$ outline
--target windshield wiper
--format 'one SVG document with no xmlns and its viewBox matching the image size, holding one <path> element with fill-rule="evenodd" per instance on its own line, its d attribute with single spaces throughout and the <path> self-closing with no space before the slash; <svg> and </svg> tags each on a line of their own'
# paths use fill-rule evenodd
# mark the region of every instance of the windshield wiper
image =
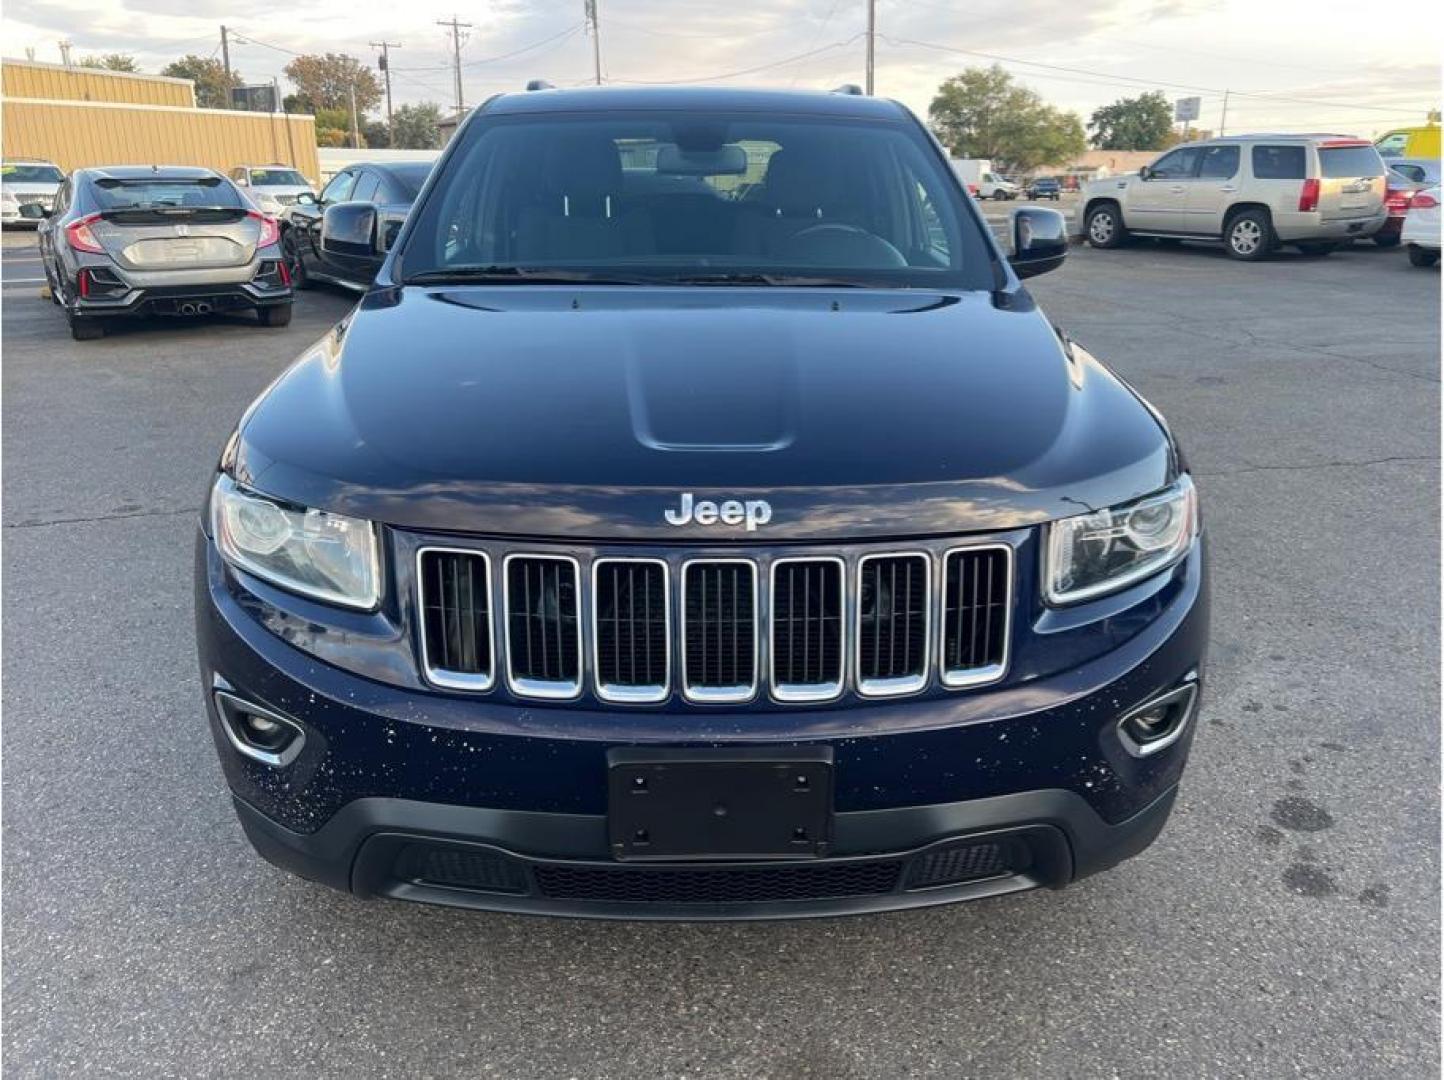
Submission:
<svg viewBox="0 0 1444 1080">
<path fill-rule="evenodd" d="M 576 271 L 554 268 L 539 268 L 493 265 L 489 266 L 460 266 L 421 272 L 406 277 L 402 284 L 426 284 L 482 282 L 508 284 L 618 284 L 629 285 L 654 283 L 644 278 L 632 278 L 586 271 Z"/>
<path fill-rule="evenodd" d="M 665 279 L 671 283 L 691 285 L 758 285 L 776 287 L 864 288 L 869 286 L 859 281 L 821 276 L 745 271 L 676 276 Z"/>
</svg>

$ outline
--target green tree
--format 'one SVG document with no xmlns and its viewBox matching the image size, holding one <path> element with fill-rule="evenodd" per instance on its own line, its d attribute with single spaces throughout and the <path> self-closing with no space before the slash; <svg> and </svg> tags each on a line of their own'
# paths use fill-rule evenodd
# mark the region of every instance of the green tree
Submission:
<svg viewBox="0 0 1444 1080">
<path fill-rule="evenodd" d="M 358 148 L 352 145 L 352 129 L 349 109 L 341 108 L 319 108 L 314 111 L 318 145 Z"/>
<path fill-rule="evenodd" d="M 1001 170 L 1029 170 L 1044 164 L 1061 164 L 1083 153 L 1087 144 L 1082 122 L 1075 114 L 1050 106 L 1034 91 L 1018 85 L 1000 65 L 985 68 L 969 68 L 942 83 L 928 110 L 931 126 L 941 142 L 957 157 L 988 158 Z"/>
<path fill-rule="evenodd" d="M 355 106 L 361 114 L 378 105 L 383 95 L 382 87 L 369 67 L 349 55 L 337 53 L 299 55 L 285 66 L 284 73 L 299 90 L 298 96 L 309 100 L 316 109 L 335 108 L 351 110 L 351 89 L 355 90 Z"/>
<path fill-rule="evenodd" d="M 202 108 L 222 109 L 230 107 L 229 89 L 242 85 L 242 80 L 238 72 L 233 69 L 228 73 L 219 60 L 205 58 L 192 54 L 170 64 L 161 70 L 160 75 L 193 80 L 198 106 Z"/>
<path fill-rule="evenodd" d="M 109 53 L 101 55 L 85 55 L 78 63 L 82 67 L 121 72 L 136 73 L 140 70 L 133 55 L 122 53 Z"/>
<path fill-rule="evenodd" d="M 363 119 L 360 126 L 362 139 L 368 148 L 377 149 L 385 149 L 391 146 L 388 129 L 384 120 Z"/>
<path fill-rule="evenodd" d="M 438 125 L 442 117 L 442 107 L 435 102 L 425 101 L 414 105 L 404 105 L 394 111 L 393 118 L 393 136 L 392 143 L 397 149 L 436 149 L 440 140 Z"/>
<path fill-rule="evenodd" d="M 1173 123 L 1172 108 L 1162 91 L 1146 92 L 1136 98 L 1122 98 L 1109 105 L 1098 108 L 1092 114 L 1088 124 L 1093 145 L 1099 149 L 1127 151 L 1160 150 L 1167 146 Z"/>
</svg>

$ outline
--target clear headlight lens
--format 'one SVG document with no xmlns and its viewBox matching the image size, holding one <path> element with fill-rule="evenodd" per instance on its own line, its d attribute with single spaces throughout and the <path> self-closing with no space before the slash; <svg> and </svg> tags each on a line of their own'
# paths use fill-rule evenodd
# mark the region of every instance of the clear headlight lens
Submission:
<svg viewBox="0 0 1444 1080">
<path fill-rule="evenodd" d="M 318 510 L 291 508 L 239 487 L 228 475 L 219 475 L 211 496 L 212 531 L 223 557 L 246 571 L 282 587 L 327 602 L 362 609 L 374 608 L 379 598 L 379 564 L 375 531 L 370 522 Z"/>
<path fill-rule="evenodd" d="M 1170 488 L 1136 502 L 1054 522 L 1049 527 L 1045 580 L 1046 600 L 1053 604 L 1071 603 L 1115 591 L 1151 575 L 1176 562 L 1187 551 L 1198 531 L 1197 497 L 1191 480 L 1185 473 Z"/>
</svg>

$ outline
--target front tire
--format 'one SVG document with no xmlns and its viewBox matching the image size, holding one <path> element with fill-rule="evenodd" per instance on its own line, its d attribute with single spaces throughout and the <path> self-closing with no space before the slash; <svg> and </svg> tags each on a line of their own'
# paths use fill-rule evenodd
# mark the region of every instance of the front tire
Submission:
<svg viewBox="0 0 1444 1080">
<path fill-rule="evenodd" d="M 309 279 L 292 231 L 287 231 L 282 238 L 282 250 L 288 272 L 290 276 L 292 287 L 296 289 L 309 289 L 314 287 L 314 283 Z"/>
<path fill-rule="evenodd" d="M 283 327 L 290 324 L 292 317 L 292 304 L 287 303 L 273 306 L 258 308 L 257 313 L 258 320 L 261 325 L 267 327 Z"/>
<path fill-rule="evenodd" d="M 1091 247 L 1102 249 L 1113 249 L 1122 245 L 1127 236 L 1118 207 L 1110 203 L 1095 207 L 1088 212 L 1085 224 L 1085 234 Z"/>
<path fill-rule="evenodd" d="M 1440 260 L 1440 249 L 1425 248 L 1411 243 L 1408 247 L 1408 256 L 1412 266 L 1424 268 L 1432 267 Z"/>
<path fill-rule="evenodd" d="M 1269 215 L 1261 209 L 1249 209 L 1234 215 L 1229 221 L 1225 231 L 1225 246 L 1229 256 L 1242 261 L 1257 261 L 1266 257 L 1274 247 L 1274 235 Z"/>
</svg>

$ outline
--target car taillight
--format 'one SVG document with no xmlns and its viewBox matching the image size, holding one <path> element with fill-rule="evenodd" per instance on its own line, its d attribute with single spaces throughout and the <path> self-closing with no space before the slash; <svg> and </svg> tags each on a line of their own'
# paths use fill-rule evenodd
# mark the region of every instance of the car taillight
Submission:
<svg viewBox="0 0 1444 1080">
<path fill-rule="evenodd" d="M 1430 209 L 1440 206 L 1439 201 L 1432 196 L 1421 191 L 1414 196 L 1410 205 L 1411 209 Z"/>
<path fill-rule="evenodd" d="M 279 223 L 273 218 L 255 211 L 248 211 L 247 216 L 259 222 L 261 229 L 260 236 L 257 242 L 257 248 L 263 248 L 279 243 L 280 235 Z"/>
<path fill-rule="evenodd" d="M 105 250 L 96 239 L 90 227 L 92 223 L 101 219 L 102 215 L 98 213 L 94 213 L 77 220 L 65 227 L 65 233 L 68 244 L 73 250 L 99 254 L 104 254 Z"/>
<path fill-rule="evenodd" d="M 1317 210 L 1320 192 L 1320 182 L 1317 178 L 1304 180 L 1299 199 L 1297 209 L 1301 212 L 1307 212 Z"/>
<path fill-rule="evenodd" d="M 1389 191 L 1385 204 L 1387 210 L 1392 214 L 1402 214 L 1410 207 L 1413 197 L 1411 192 L 1403 191 Z"/>
</svg>

